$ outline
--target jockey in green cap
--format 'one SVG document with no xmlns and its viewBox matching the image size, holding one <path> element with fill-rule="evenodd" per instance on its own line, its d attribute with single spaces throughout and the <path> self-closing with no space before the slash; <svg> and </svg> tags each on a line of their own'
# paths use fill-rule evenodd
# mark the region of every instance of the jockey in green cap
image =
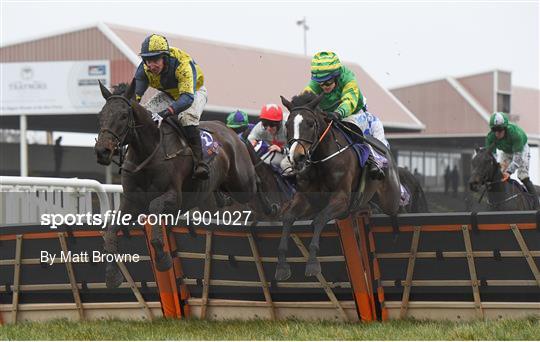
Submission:
<svg viewBox="0 0 540 342">
<path fill-rule="evenodd" d="M 489 122 L 490 131 L 486 138 L 486 147 L 493 145 L 498 149 L 502 151 L 501 166 L 503 174 L 503 179 L 507 180 L 511 174 L 517 171 L 517 176 L 525 186 L 530 194 L 534 196 L 535 206 L 536 209 L 540 208 L 535 187 L 532 183 L 529 176 L 530 154 L 530 149 L 527 143 L 527 136 L 523 129 L 516 124 L 510 123 L 507 114 L 500 112 L 496 112 L 491 115 Z"/>
<path fill-rule="evenodd" d="M 326 51 L 315 53 L 311 63 L 311 80 L 304 90 L 304 92 L 311 92 L 318 95 L 324 92 L 324 96 L 319 105 L 322 110 L 326 112 L 329 118 L 335 121 L 339 121 L 343 120 L 354 124 L 364 131 L 366 126 L 362 122 L 366 120 L 367 106 L 366 99 L 360 90 L 355 76 L 353 72 L 341 63 L 338 57 L 334 52 Z M 374 179 L 383 179 L 385 174 L 373 156 L 374 152 L 370 145 L 371 152 L 367 163 L 370 177 Z M 383 132 L 381 136 L 375 137 L 385 143 L 384 132 L 381 122 L 379 131 Z"/>
<path fill-rule="evenodd" d="M 235 131 L 241 139 L 246 140 L 251 131 L 255 124 L 250 124 L 249 121 L 248 116 L 246 112 L 239 110 L 235 110 L 237 111 L 232 112 L 227 116 L 226 123 L 227 126 Z"/>
</svg>

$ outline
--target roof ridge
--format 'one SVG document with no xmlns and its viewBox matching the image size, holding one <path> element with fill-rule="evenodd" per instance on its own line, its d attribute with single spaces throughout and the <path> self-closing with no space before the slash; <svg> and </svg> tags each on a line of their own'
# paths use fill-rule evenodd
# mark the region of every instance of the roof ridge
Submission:
<svg viewBox="0 0 540 342">
<path fill-rule="evenodd" d="M 466 90 L 464 86 L 455 79 L 451 77 L 446 77 L 445 80 L 457 91 L 476 112 L 487 122 L 489 122 L 490 115 L 488 111 L 477 101 L 475 97 Z"/>
<path fill-rule="evenodd" d="M 16 39 L 5 44 L 0 44 L 0 48 L 9 47 L 15 45 L 27 43 L 39 40 L 53 37 L 61 35 L 68 33 L 72 33 L 89 29 L 94 28 L 98 28 L 100 22 L 95 22 L 90 24 L 83 24 L 67 29 L 60 29 L 56 30 L 46 33 L 40 33 L 28 38 L 24 38 Z"/>
</svg>

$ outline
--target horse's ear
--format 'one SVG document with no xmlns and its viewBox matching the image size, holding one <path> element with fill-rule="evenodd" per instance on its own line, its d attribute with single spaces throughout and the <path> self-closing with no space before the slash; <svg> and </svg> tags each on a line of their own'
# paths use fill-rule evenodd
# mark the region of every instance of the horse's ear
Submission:
<svg viewBox="0 0 540 342">
<path fill-rule="evenodd" d="M 288 112 L 292 111 L 293 106 L 291 102 L 286 99 L 282 96 L 280 96 L 282 104 L 290 111 Z"/>
<path fill-rule="evenodd" d="M 475 144 L 474 149 L 477 154 L 480 150 L 480 146 L 477 144 Z"/>
<path fill-rule="evenodd" d="M 129 86 L 126 90 L 124 94 L 124 98 L 125 97 L 128 99 L 134 99 L 135 93 L 136 82 L 135 78 L 133 78 Z"/>
<path fill-rule="evenodd" d="M 312 108 L 310 109 L 315 109 L 319 104 L 322 100 L 324 96 L 324 93 L 321 93 L 314 99 L 309 103 L 308 102 L 307 107 Z"/>
<path fill-rule="evenodd" d="M 110 91 L 100 82 L 102 81 L 98 81 L 103 98 L 106 100 L 112 95 Z"/>
</svg>

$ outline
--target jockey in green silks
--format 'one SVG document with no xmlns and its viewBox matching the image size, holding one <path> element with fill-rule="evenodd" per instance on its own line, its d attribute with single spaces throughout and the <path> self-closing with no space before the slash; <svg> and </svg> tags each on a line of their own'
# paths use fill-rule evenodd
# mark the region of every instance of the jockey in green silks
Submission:
<svg viewBox="0 0 540 342">
<path fill-rule="evenodd" d="M 523 129 L 516 124 L 510 123 L 507 114 L 500 112 L 496 112 L 491 115 L 489 122 L 490 131 L 486 138 L 486 147 L 490 147 L 493 143 L 495 148 L 503 152 L 500 162 L 503 174 L 503 179 L 507 180 L 511 174 L 517 171 L 517 175 L 530 194 L 534 196 L 535 207 L 539 209 L 538 197 L 535 187 L 532 183 L 529 176 L 530 154 L 530 149 L 527 143 L 528 138 Z"/>
</svg>

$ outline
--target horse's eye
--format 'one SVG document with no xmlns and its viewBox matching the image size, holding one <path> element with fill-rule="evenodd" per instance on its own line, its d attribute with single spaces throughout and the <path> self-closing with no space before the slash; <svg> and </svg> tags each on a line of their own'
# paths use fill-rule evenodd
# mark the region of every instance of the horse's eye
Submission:
<svg viewBox="0 0 540 342">
<path fill-rule="evenodd" d="M 308 125 L 311 129 L 311 127 L 314 127 L 314 122 L 310 121 L 309 123 L 308 121 Z"/>
</svg>

